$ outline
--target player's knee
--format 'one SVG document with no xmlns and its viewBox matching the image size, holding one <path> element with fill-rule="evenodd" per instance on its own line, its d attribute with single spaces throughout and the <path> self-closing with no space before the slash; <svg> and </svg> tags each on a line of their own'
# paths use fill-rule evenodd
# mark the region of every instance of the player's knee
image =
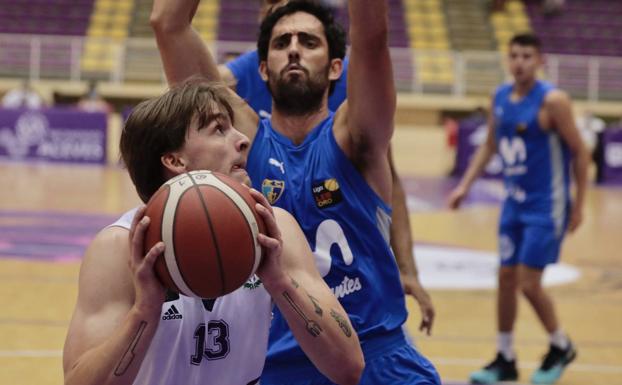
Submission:
<svg viewBox="0 0 622 385">
<path fill-rule="evenodd" d="M 502 267 L 499 271 L 498 280 L 499 290 L 506 291 L 513 291 L 517 290 L 518 286 L 518 277 L 515 269 L 509 268 L 504 268 Z"/>
<path fill-rule="evenodd" d="M 540 282 L 537 280 L 521 279 L 520 284 L 520 290 L 526 297 L 531 298 L 535 297 L 539 295 L 542 289 Z"/>
</svg>

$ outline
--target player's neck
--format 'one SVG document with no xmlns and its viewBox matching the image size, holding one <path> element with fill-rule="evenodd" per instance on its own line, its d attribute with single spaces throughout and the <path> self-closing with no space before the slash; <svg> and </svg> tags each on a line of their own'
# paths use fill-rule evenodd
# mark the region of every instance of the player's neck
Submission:
<svg viewBox="0 0 622 385">
<path fill-rule="evenodd" d="M 277 108 L 273 108 L 271 120 L 273 128 L 278 132 L 286 136 L 296 145 L 301 144 L 309 133 L 321 122 L 328 117 L 329 113 L 328 106 L 324 103 L 320 109 L 308 114 L 302 115 L 290 115 L 280 112 Z"/>
<path fill-rule="evenodd" d="M 517 82 L 516 80 L 513 86 L 513 94 L 519 98 L 526 96 L 536 83 L 537 79 L 535 77 L 531 79 L 521 82 Z"/>
</svg>

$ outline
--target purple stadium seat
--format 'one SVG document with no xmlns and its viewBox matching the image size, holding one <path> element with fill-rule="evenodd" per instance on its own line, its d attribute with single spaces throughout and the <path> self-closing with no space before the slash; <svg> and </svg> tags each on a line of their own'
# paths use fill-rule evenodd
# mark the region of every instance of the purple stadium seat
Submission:
<svg viewBox="0 0 622 385">
<path fill-rule="evenodd" d="M 622 43 L 622 1 L 596 0 L 585 1 L 581 0 L 567 0 L 564 10 L 559 14 L 547 17 L 542 14 L 537 2 L 527 1 L 527 8 L 533 30 L 543 38 L 543 48 L 545 52 L 553 53 L 583 55 L 612 56 L 620 55 Z"/>
<path fill-rule="evenodd" d="M 27 1 L 19 0 L 0 0 L 0 32 L 5 33 L 39 34 L 54 35 L 85 35 L 93 7 L 94 0 L 31 0 Z"/>
</svg>

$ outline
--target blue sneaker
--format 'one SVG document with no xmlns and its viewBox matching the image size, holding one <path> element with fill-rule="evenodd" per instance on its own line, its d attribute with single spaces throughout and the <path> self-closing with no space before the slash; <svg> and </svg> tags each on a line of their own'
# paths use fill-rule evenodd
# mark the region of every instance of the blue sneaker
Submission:
<svg viewBox="0 0 622 385">
<path fill-rule="evenodd" d="M 550 344 L 549 352 L 545 356 L 542 364 L 540 368 L 533 373 L 531 380 L 532 384 L 546 385 L 555 383 L 561 376 L 566 366 L 576 358 L 577 353 L 573 344 L 570 341 L 568 347 L 564 350 Z"/>
<path fill-rule="evenodd" d="M 496 359 L 482 369 L 472 373 L 471 372 L 470 379 L 471 384 L 495 384 L 500 381 L 514 381 L 518 379 L 518 373 L 516 367 L 516 360 L 507 361 L 501 353 L 497 353 Z"/>
</svg>

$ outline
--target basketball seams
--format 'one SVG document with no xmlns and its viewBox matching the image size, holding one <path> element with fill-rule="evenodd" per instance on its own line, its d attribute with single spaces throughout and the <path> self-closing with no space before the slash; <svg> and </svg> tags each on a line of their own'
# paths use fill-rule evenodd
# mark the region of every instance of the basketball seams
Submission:
<svg viewBox="0 0 622 385">
<path fill-rule="evenodd" d="M 158 199 L 159 195 L 166 193 L 166 197 L 164 199 L 164 206 L 171 196 L 171 187 L 169 184 L 166 189 L 162 189 L 156 192 L 156 193 L 150 200 L 154 201 Z M 164 227 L 164 211 L 160 217 L 159 229 L 160 227 L 160 239 L 163 239 L 163 234 L 162 234 Z M 178 291 L 180 290 L 177 284 L 168 271 L 168 269 L 164 269 L 168 275 L 167 281 L 169 279 Z"/>
<path fill-rule="evenodd" d="M 246 217 L 243 211 L 239 206 L 239 202 L 235 202 L 237 200 L 230 196 L 227 192 L 215 185 L 212 184 L 207 187 L 213 188 L 219 191 L 224 193 L 223 195 L 229 200 L 238 211 L 242 217 Z M 246 227 L 248 231 L 248 234 L 253 241 L 254 239 L 254 234 L 251 226 L 249 222 L 245 220 Z M 256 270 L 258 263 L 256 257 L 253 265 L 246 275 L 250 278 L 251 274 Z M 236 191 L 235 193 L 242 199 L 243 199 Z M 256 249 L 256 247 L 253 248 Z"/>
<path fill-rule="evenodd" d="M 261 260 L 261 248 L 257 241 L 257 237 L 259 232 L 258 227 L 257 220 L 250 206 L 240 193 L 223 181 L 216 175 L 212 174 L 215 181 L 211 181 L 211 186 L 214 187 L 223 192 L 226 197 L 233 202 L 236 207 L 246 220 L 246 223 L 253 242 L 255 258 L 252 269 L 249 273 L 249 278 L 252 273 L 255 272 L 258 267 Z M 255 229 L 250 223 L 256 223 Z"/>
<path fill-rule="evenodd" d="M 226 278 L 224 272 L 223 263 L 220 248 L 211 217 L 208 209 L 207 204 L 202 193 L 200 189 L 200 184 L 196 182 L 193 174 L 189 173 L 190 179 L 194 185 L 192 187 L 197 193 L 206 218 L 207 218 L 209 226 L 209 231 L 212 238 L 214 247 L 216 252 L 216 258 L 220 277 L 221 295 L 224 294 L 226 286 Z"/>
<path fill-rule="evenodd" d="M 181 272 L 177 263 L 177 257 L 174 248 L 174 231 L 175 215 L 178 206 L 181 201 L 181 198 L 189 188 L 188 186 L 180 186 L 184 189 L 180 190 L 179 183 L 170 183 L 170 195 L 164 206 L 164 212 L 162 216 L 162 222 L 161 231 L 162 239 L 166 245 L 173 245 L 173 247 L 169 247 L 165 248 L 165 260 L 167 268 L 172 279 L 175 284 L 185 296 L 201 297 L 193 292 L 187 284 Z M 182 178 L 175 178 L 175 182 L 179 182 Z"/>
</svg>

